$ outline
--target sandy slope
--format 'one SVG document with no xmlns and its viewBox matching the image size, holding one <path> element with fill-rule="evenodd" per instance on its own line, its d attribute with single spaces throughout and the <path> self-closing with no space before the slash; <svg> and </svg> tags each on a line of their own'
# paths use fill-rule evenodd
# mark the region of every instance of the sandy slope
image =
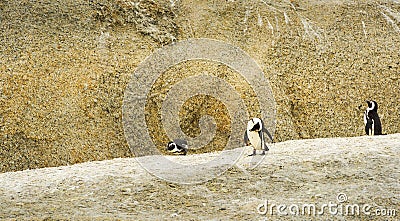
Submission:
<svg viewBox="0 0 400 221">
<path fill-rule="evenodd" d="M 272 145 L 269 153 L 258 167 L 250 169 L 245 157 L 239 162 L 240 166 L 235 166 L 222 175 L 205 183 L 188 185 L 173 184 L 148 174 L 134 158 L 84 163 L 70 166 L 13 172 L 0 174 L 0 219 L 42 219 L 102 220 L 106 219 L 141 220 L 177 219 L 182 220 L 251 220 L 288 220 L 322 219 L 345 220 L 398 220 L 400 211 L 400 133 L 387 136 L 321 139 L 288 141 Z M 367 215 L 360 210 L 360 215 L 351 216 L 343 210 L 332 216 L 327 208 L 322 215 L 290 215 L 286 216 L 278 215 L 277 207 L 273 208 L 273 214 L 259 214 L 266 207 L 258 207 L 266 201 L 270 204 L 283 204 L 291 207 L 295 212 L 296 204 L 300 209 L 305 204 L 315 204 L 318 212 L 324 204 L 338 204 L 344 208 L 348 205 L 366 206 Z M 183 157 L 168 157 L 174 160 L 182 160 L 192 164 L 209 159 L 218 154 L 190 155 Z M 348 200 L 339 204 L 337 196 L 342 193 L 346 194 Z M 385 216 L 375 214 L 378 212 L 391 213 Z M 147 157 L 148 162 L 158 157 Z M 241 148 L 247 153 L 251 149 Z M 288 209 L 282 212 L 290 213 Z"/>
</svg>

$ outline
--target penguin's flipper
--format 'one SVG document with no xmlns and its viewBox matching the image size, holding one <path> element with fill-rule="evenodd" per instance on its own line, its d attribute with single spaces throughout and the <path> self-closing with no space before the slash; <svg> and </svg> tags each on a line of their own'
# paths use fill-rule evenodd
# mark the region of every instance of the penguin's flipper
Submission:
<svg viewBox="0 0 400 221">
<path fill-rule="evenodd" d="M 369 117 L 367 112 L 366 111 L 365 124 L 365 131 L 366 135 L 372 135 L 371 130 L 373 130 L 373 120 Z"/>
<path fill-rule="evenodd" d="M 250 141 L 248 137 L 247 130 L 246 130 L 244 134 L 244 142 L 246 146 L 249 146 L 250 145 Z"/>
<path fill-rule="evenodd" d="M 369 135 L 369 127 L 370 127 L 368 123 L 365 125 L 365 131 L 366 135 Z"/>
<path fill-rule="evenodd" d="M 265 126 L 263 121 L 261 119 L 262 127 L 262 132 L 266 133 L 269 138 L 271 141 L 272 143 L 273 139 L 273 138 L 271 134 Z"/>
<path fill-rule="evenodd" d="M 273 140 L 273 138 L 269 131 L 268 131 L 264 126 L 262 131 L 267 134 L 267 135 L 272 142 Z"/>
</svg>

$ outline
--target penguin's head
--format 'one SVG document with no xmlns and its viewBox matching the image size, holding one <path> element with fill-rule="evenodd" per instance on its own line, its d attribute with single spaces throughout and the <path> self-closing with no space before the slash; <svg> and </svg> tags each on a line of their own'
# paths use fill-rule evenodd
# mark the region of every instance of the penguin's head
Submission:
<svg viewBox="0 0 400 221">
<path fill-rule="evenodd" d="M 257 118 L 254 118 L 249 121 L 248 120 L 247 130 L 249 131 L 253 131 L 258 132 L 262 130 L 262 123 L 261 119 Z"/>
<path fill-rule="evenodd" d="M 167 151 L 171 151 L 169 152 L 176 150 L 177 149 L 177 145 L 173 142 L 172 141 L 168 143 L 167 146 Z"/>
<path fill-rule="evenodd" d="M 372 111 L 377 111 L 378 107 L 378 106 L 377 102 L 376 102 L 372 100 L 366 100 L 366 101 L 368 105 L 368 106 L 367 110 Z"/>
</svg>

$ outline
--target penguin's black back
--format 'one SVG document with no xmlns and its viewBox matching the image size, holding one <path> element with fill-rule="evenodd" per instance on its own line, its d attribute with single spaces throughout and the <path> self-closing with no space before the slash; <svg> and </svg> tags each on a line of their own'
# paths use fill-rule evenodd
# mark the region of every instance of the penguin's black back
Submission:
<svg viewBox="0 0 400 221">
<path fill-rule="evenodd" d="M 174 139 L 173 141 L 178 147 L 178 148 L 182 149 L 180 148 L 185 148 L 188 144 L 186 140 L 178 139 Z"/>
<path fill-rule="evenodd" d="M 374 131 L 374 135 L 382 135 L 382 127 L 380 119 L 378 115 L 377 111 L 373 110 L 372 111 L 368 111 L 368 116 L 371 121 L 373 121 L 374 128 L 372 128 Z M 367 122 L 368 124 L 368 121 Z"/>
</svg>

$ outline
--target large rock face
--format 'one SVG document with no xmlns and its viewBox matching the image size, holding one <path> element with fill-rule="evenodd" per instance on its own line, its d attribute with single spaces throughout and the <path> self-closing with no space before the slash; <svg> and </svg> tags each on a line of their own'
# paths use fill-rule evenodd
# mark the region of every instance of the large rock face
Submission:
<svg viewBox="0 0 400 221">
<path fill-rule="evenodd" d="M 305 2 L 271 1 L 161 1 L 139 0 L 49 1 L 12 1 L 0 3 L 0 162 L 0 172 L 42 167 L 63 165 L 86 161 L 132 156 L 125 139 L 122 120 L 122 106 L 125 88 L 138 65 L 155 50 L 172 42 L 193 38 L 207 38 L 219 40 L 239 47 L 247 53 L 259 64 L 270 84 L 276 101 L 277 115 L 275 141 L 304 138 L 354 136 L 364 134 L 362 118 L 366 98 L 378 101 L 384 133 L 400 133 L 400 89 L 400 4 L 397 0 L 377 2 L 371 1 L 309 1 Z M 180 113 L 182 130 L 193 137 L 200 133 L 198 123 L 201 115 L 208 114 L 214 116 L 217 125 L 215 142 L 198 152 L 222 149 L 231 130 L 222 123 L 230 119 L 224 111 L 224 104 L 205 96 L 188 101 Z M 255 98 L 248 86 L 234 71 L 222 65 L 207 61 L 188 61 L 168 71 L 152 88 L 152 94 L 164 94 L 169 92 L 164 83 L 205 72 L 218 77 L 234 85 L 250 107 Z M 157 101 L 160 97 L 150 96 L 146 111 L 146 118 L 155 142 L 160 148 L 167 138 L 159 135 L 157 111 L 161 108 Z M 223 110 L 214 115 L 203 109 Z M 249 110 L 250 115 L 257 115 L 257 110 Z"/>
</svg>

